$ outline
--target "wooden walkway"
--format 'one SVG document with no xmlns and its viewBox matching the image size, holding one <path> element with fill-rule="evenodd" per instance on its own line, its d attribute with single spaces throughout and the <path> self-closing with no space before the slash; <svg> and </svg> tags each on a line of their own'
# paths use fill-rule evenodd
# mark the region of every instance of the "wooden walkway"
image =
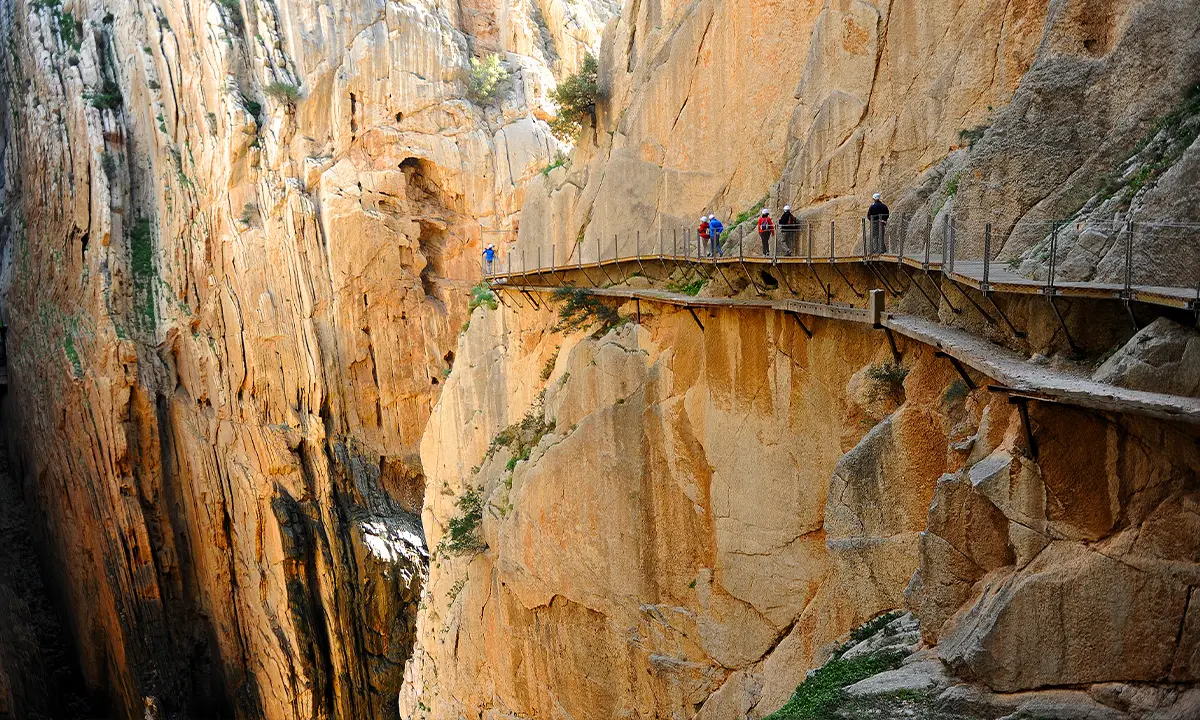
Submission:
<svg viewBox="0 0 1200 720">
<path fill-rule="evenodd" d="M 757 309 L 871 325 L 927 345 L 995 382 L 996 389 L 1018 399 L 1058 403 L 1104 412 L 1129 413 L 1200 425 L 1200 399 L 1125 389 L 1028 361 L 1014 352 L 964 331 L 915 316 L 882 312 L 881 301 L 874 312 L 870 309 L 800 301 L 739 298 L 703 298 L 661 290 L 622 288 L 576 288 L 599 297 L 659 303 L 686 309 L 703 329 L 703 323 L 696 310 Z M 561 288 L 538 284 L 495 282 L 492 286 L 500 292 L 526 296 L 552 293 Z M 801 327 L 811 336 L 811 330 L 801 322 Z"/>
<path fill-rule="evenodd" d="M 691 266 L 714 266 L 799 267 L 811 265 L 857 265 L 861 266 L 900 265 L 944 274 L 957 282 L 981 291 L 997 293 L 1104 299 L 1145 303 L 1200 312 L 1200 277 L 1194 287 L 1153 286 L 1087 281 L 1039 281 L 1019 275 L 1002 263 L 958 260 L 947 266 L 940 255 L 917 256 L 906 254 L 902 258 L 896 254 L 798 257 L 734 256 L 716 258 L 674 255 L 649 254 L 619 257 L 584 263 L 544 264 L 532 258 L 526 267 L 524 254 L 516 257 L 515 266 L 511 255 L 503 268 L 498 262 L 496 273 L 484 273 L 488 282 L 515 282 L 539 285 L 563 273 L 612 270 L 614 275 L 625 278 L 647 266 L 669 268 Z"/>
</svg>

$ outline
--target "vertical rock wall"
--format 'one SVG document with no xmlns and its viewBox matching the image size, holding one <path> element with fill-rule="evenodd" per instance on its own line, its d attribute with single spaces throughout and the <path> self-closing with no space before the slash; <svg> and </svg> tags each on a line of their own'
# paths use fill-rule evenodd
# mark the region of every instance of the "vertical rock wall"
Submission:
<svg viewBox="0 0 1200 720">
<path fill-rule="evenodd" d="M 558 149 L 539 119 L 555 74 L 572 71 L 613 10 L 603 3 L 290 2 L 286 0 L 14 1 L 0 6 L 5 35 L 4 187 L 0 303 L 7 326 L 10 390 L 5 410 L 14 471 L 29 499 L 53 588 L 70 623 L 88 686 L 108 692 L 116 716 L 394 718 L 395 694 L 410 647 L 426 557 L 418 516 L 424 482 L 417 450 L 424 424 L 449 369 L 476 269 L 481 229 L 506 227 L 522 200 L 524 184 Z M 499 52 L 511 74 L 490 102 L 468 100 L 464 74 L 469 58 Z"/>
<path fill-rule="evenodd" d="M 421 444 L 429 482 L 423 518 L 434 556 L 418 622 L 418 648 L 406 672 L 401 714 L 411 718 L 661 717 L 758 718 L 777 710 L 841 635 L 885 609 L 914 607 L 926 641 L 958 676 L 1006 693 L 1098 683 L 1196 683 L 1197 634 L 1190 607 L 1199 567 L 1194 523 L 1200 464 L 1196 428 L 1039 403 L 1030 409 L 1039 454 L 1032 457 L 1018 412 L 1005 395 L 968 387 L 932 347 L 901 341 L 902 363 L 896 368 L 887 339 L 864 326 L 811 318 L 811 340 L 786 313 L 730 308 L 700 314 L 704 330 L 682 309 L 642 302 L 641 319 L 607 331 L 596 312 L 582 330 L 561 330 L 553 308 L 518 307 L 514 296 L 504 308 L 476 310 L 459 346 L 459 359 Z"/>
</svg>

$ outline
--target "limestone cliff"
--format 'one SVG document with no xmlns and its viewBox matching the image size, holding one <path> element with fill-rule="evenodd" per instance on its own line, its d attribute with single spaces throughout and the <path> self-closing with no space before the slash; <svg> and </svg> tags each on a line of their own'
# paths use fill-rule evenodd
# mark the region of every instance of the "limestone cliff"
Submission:
<svg viewBox="0 0 1200 720">
<path fill-rule="evenodd" d="M 937 253 L 953 217 L 961 256 L 981 258 L 985 224 L 993 224 L 993 256 L 1026 261 L 1025 272 L 1043 274 L 1053 224 L 1069 222 L 1056 242 L 1060 277 L 1121 279 L 1128 223 L 1135 222 L 1134 282 L 1194 284 L 1200 276 L 1196 185 L 1200 110 L 1200 17 L 1194 0 L 1092 0 L 770 3 L 730 0 L 691 3 L 629 2 L 604 39 L 600 70 L 600 96 L 594 126 L 586 130 L 569 166 L 535 182 L 522 217 L 520 244 L 532 256 L 539 245 L 563 259 L 632 252 L 640 234 L 641 248 L 682 239 L 702 214 L 716 213 L 726 224 L 749 209 L 790 204 L 800 218 L 825 228 L 836 220 L 839 253 L 862 249 L 859 221 L 874 192 L 882 192 L 893 213 L 891 232 L 918 248 L 928 238 Z M 816 251 L 828 247 L 822 231 Z"/>
<path fill-rule="evenodd" d="M 510 225 L 527 181 L 558 151 L 543 122 L 546 94 L 557 74 L 572 71 L 614 10 L 605 3 L 233 0 L 16 0 L 0 5 L 5 36 L 3 229 L 0 298 L 7 329 L 10 387 L 4 409 L 15 474 L 26 493 L 54 594 L 61 599 L 88 687 L 107 694 L 118 717 L 392 717 L 427 558 L 418 520 L 424 477 L 416 452 L 427 416 L 451 365 L 484 230 Z M 469 59 L 499 53 L 507 74 L 493 97 L 467 97 Z"/>
<path fill-rule="evenodd" d="M 623 308 L 624 323 L 597 311 L 577 330 L 562 328 L 553 311 L 510 295 L 505 307 L 476 310 L 421 448 L 429 483 L 423 521 L 435 557 L 418 624 L 418 649 L 406 673 L 401 715 L 412 718 L 659 717 L 760 718 L 778 709 L 845 631 L 887 609 L 912 606 L 935 659 L 961 678 L 1004 693 L 1107 683 L 1196 683 L 1199 640 L 1189 607 L 1199 568 L 1194 524 L 1200 444 L 1194 427 L 1044 404 L 1029 409 L 1040 449 L 1030 450 L 1016 406 L 982 386 L 972 390 L 928 345 L 904 342 L 898 366 L 882 333 L 839 321 L 810 318 L 811 340 L 787 313 L 731 309 L 702 313 L 703 331 L 685 310 L 647 303 Z"/>
</svg>

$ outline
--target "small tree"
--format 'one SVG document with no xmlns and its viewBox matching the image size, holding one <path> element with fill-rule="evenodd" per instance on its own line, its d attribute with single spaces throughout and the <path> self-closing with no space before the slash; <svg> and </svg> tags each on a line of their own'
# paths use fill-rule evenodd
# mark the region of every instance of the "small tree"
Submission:
<svg viewBox="0 0 1200 720">
<path fill-rule="evenodd" d="M 300 91 L 296 85 L 281 81 L 276 81 L 267 85 L 264 89 L 265 94 L 280 103 L 287 104 L 293 104 L 299 99 Z"/>
<path fill-rule="evenodd" d="M 551 94 L 551 98 L 558 107 L 558 114 L 550 121 L 550 127 L 555 136 L 565 142 L 572 143 L 576 141 L 582 131 L 585 121 L 594 117 L 599 88 L 598 83 L 598 64 L 596 58 L 588 52 L 579 71 L 563 80 Z"/>
<path fill-rule="evenodd" d="M 501 64 L 501 60 L 498 54 L 492 53 L 483 58 L 473 57 L 470 61 L 470 68 L 467 75 L 468 95 L 473 102 L 480 105 L 487 105 L 496 97 L 500 84 L 508 78 L 509 73 Z"/>
</svg>

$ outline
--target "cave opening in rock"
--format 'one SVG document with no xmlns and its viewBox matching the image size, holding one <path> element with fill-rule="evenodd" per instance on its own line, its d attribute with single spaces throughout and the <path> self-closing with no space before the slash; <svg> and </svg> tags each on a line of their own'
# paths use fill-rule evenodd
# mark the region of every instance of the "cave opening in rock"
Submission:
<svg viewBox="0 0 1200 720">
<path fill-rule="evenodd" d="M 419 224 L 418 248 L 425 261 L 420 277 L 426 297 L 440 304 L 445 304 L 439 289 L 439 281 L 447 276 L 446 248 L 448 239 L 446 218 L 447 210 L 436 164 L 411 156 L 398 165 L 406 176 L 407 194 L 413 219 Z"/>
</svg>

